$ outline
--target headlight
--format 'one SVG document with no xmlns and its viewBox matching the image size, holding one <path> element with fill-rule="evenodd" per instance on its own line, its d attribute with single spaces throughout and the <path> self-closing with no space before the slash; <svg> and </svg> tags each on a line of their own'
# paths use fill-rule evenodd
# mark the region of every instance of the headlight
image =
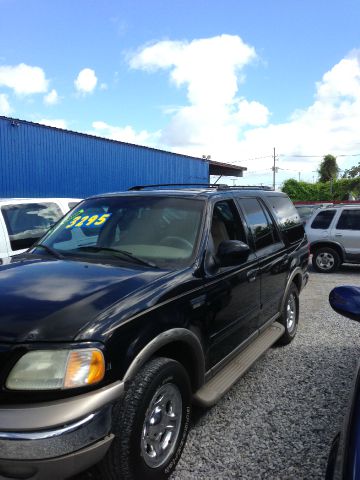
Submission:
<svg viewBox="0 0 360 480">
<path fill-rule="evenodd" d="M 97 383 L 103 379 L 105 371 L 105 363 L 103 355 L 101 351 L 97 349 L 78 349 L 76 350 L 41 350 L 28 352 L 24 356 L 20 358 L 11 371 L 6 382 L 6 388 L 13 390 L 38 390 L 63 389 L 80 387 Z"/>
</svg>

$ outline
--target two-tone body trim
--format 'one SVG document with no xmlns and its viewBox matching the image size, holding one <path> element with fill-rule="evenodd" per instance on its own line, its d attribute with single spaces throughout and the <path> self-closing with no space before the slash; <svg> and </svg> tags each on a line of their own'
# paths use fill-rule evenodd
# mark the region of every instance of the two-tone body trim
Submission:
<svg viewBox="0 0 360 480">
<path fill-rule="evenodd" d="M 0 407 L 0 432 L 21 432 L 42 430 L 60 427 L 83 418 L 107 405 L 120 399 L 124 393 L 124 382 L 119 381 L 107 386 L 103 387 L 95 391 L 73 397 L 46 403 L 41 403 L 29 405 L 11 405 Z"/>
<path fill-rule="evenodd" d="M 289 290 L 296 276 L 299 276 L 300 280 L 300 285 L 297 285 L 299 292 L 299 293 L 306 284 L 307 282 L 308 274 L 306 274 L 305 280 L 304 278 L 304 274 L 303 270 L 299 267 L 296 267 L 292 272 L 287 281 L 287 283 L 283 297 L 280 309 L 280 313 L 283 310 Z"/>
</svg>

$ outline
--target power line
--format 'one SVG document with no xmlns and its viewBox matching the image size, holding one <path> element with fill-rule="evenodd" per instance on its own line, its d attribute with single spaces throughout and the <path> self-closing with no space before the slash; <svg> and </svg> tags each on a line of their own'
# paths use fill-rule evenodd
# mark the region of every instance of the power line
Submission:
<svg viewBox="0 0 360 480">
<path fill-rule="evenodd" d="M 273 155 L 265 155 L 267 156 L 255 157 L 246 159 L 238 160 L 234 160 L 233 163 L 244 162 L 246 162 L 256 160 L 268 158 L 273 158 Z"/>
<path fill-rule="evenodd" d="M 305 155 L 293 154 L 295 155 L 289 154 L 279 154 L 279 156 L 284 157 L 288 157 L 295 158 L 293 157 L 300 158 L 324 158 L 325 155 Z M 360 156 L 360 153 L 356 153 L 358 154 L 343 154 L 335 155 L 333 156 L 337 158 L 340 157 L 349 157 Z"/>
</svg>

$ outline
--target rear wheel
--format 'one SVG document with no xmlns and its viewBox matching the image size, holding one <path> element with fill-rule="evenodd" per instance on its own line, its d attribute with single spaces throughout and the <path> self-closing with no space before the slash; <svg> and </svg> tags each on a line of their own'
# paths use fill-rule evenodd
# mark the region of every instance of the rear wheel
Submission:
<svg viewBox="0 0 360 480">
<path fill-rule="evenodd" d="M 318 272 L 323 273 L 327 273 L 334 272 L 339 266 L 341 262 L 339 254 L 333 248 L 329 247 L 318 248 L 313 254 L 312 261 L 313 268 Z"/>
<path fill-rule="evenodd" d="M 179 362 L 166 358 L 158 358 L 149 362 L 135 377 L 128 388 L 123 402 L 115 406 L 113 416 L 114 424 L 113 431 L 115 438 L 106 457 L 97 467 L 98 473 L 97 477 L 106 480 L 116 480 L 120 478 L 124 480 L 162 480 L 168 478 L 178 462 L 187 437 L 189 427 L 191 410 L 191 394 L 189 378 L 185 369 Z"/>
<path fill-rule="evenodd" d="M 287 345 L 293 340 L 296 335 L 298 327 L 299 313 L 299 296 L 298 291 L 294 283 L 292 283 L 286 298 L 284 305 L 282 314 L 279 321 L 285 328 L 285 332 L 279 339 L 275 345 Z"/>
</svg>

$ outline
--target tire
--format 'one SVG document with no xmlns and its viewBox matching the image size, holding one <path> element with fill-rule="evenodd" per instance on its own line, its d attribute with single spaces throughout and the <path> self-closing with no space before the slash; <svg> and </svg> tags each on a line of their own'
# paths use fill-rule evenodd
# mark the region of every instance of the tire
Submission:
<svg viewBox="0 0 360 480">
<path fill-rule="evenodd" d="M 115 405 L 113 413 L 113 431 L 115 438 L 106 456 L 97 466 L 97 479 L 108 480 L 166 480 L 175 468 L 185 444 L 190 424 L 191 408 L 191 391 L 189 378 L 185 369 L 179 362 L 166 358 L 156 358 L 145 365 L 135 377 L 127 390 L 123 401 Z M 173 428 L 166 429 L 166 425 Z"/>
<path fill-rule="evenodd" d="M 313 254 L 312 261 L 312 265 L 315 271 L 322 273 L 330 273 L 336 271 L 340 265 L 341 262 L 340 257 L 336 250 L 330 247 L 324 247 L 316 250 Z"/>
<path fill-rule="evenodd" d="M 285 300 L 283 309 L 282 314 L 278 322 L 282 324 L 285 328 L 284 334 L 280 337 L 276 343 L 276 345 L 280 346 L 284 346 L 289 344 L 295 337 L 297 332 L 298 327 L 299 315 L 299 294 L 297 288 L 294 283 L 292 283 L 289 290 Z"/>
</svg>

